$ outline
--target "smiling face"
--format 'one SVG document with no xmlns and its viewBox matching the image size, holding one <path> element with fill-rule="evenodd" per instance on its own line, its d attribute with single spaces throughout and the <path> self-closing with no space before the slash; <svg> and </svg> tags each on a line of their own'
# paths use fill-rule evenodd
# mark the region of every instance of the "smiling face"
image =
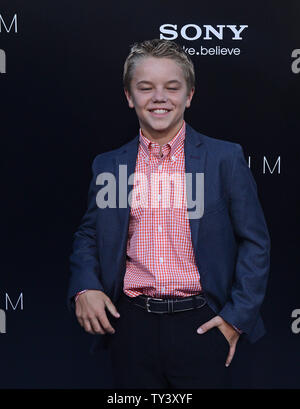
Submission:
<svg viewBox="0 0 300 409">
<path fill-rule="evenodd" d="M 166 143 L 174 137 L 182 125 L 185 109 L 190 106 L 194 90 L 188 90 L 183 71 L 179 64 L 175 61 L 169 58 L 145 57 L 136 63 L 133 73 L 130 87 L 130 91 L 125 89 L 125 94 L 130 108 L 135 108 L 143 134 L 149 139 L 162 144 Z"/>
</svg>

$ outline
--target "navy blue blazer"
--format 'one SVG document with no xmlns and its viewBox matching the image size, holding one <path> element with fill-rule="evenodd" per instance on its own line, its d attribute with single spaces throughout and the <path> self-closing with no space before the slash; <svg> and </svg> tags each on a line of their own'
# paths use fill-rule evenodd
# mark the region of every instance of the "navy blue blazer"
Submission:
<svg viewBox="0 0 300 409">
<path fill-rule="evenodd" d="M 202 287 L 210 307 L 227 322 L 241 329 L 250 342 L 255 342 L 266 332 L 260 313 L 260 308 L 265 295 L 270 261 L 270 238 L 263 212 L 257 193 L 256 183 L 244 157 L 243 150 L 239 144 L 206 136 L 197 132 L 187 124 L 184 146 L 185 162 L 185 171 L 189 173 L 204 173 L 204 213 L 201 218 L 189 220 L 194 251 Z M 139 140 L 137 135 L 134 139 L 117 149 L 96 156 L 92 164 L 93 176 L 88 193 L 88 207 L 79 227 L 74 236 L 73 249 L 70 259 L 70 267 L 71 273 L 68 292 L 68 304 L 70 309 L 74 308 L 74 295 L 84 289 L 95 289 L 104 291 L 115 304 L 122 291 L 126 265 L 126 248 L 130 211 L 130 207 L 119 207 L 117 194 L 117 207 L 101 209 L 96 205 L 96 196 L 100 188 L 96 183 L 97 175 L 103 172 L 112 172 L 117 178 L 117 193 L 119 188 L 119 165 L 128 165 L 128 176 L 135 171 Z M 103 339 L 107 335 L 97 335 L 98 340 Z M 133 187 L 128 185 L 128 193 Z"/>
</svg>

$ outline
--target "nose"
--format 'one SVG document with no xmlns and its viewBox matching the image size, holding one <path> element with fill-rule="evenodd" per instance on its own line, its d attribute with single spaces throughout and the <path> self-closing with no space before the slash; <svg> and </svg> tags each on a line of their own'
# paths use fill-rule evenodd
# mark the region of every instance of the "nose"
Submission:
<svg viewBox="0 0 300 409">
<path fill-rule="evenodd" d="M 152 101 L 155 102 L 167 102 L 167 97 L 164 90 L 162 89 L 155 89 L 153 94 L 152 97 Z"/>
</svg>

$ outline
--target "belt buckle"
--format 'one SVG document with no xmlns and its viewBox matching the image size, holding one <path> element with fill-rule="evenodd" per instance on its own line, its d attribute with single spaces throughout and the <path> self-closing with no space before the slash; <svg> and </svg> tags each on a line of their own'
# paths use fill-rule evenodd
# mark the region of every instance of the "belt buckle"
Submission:
<svg viewBox="0 0 300 409">
<path fill-rule="evenodd" d="M 147 312 L 151 313 L 149 312 L 151 312 L 150 308 L 149 299 L 152 297 L 147 297 L 146 300 L 146 308 Z"/>
<path fill-rule="evenodd" d="M 172 299 L 168 299 L 168 313 L 173 313 L 174 311 L 174 300 Z"/>
<path fill-rule="evenodd" d="M 200 308 L 204 306 L 207 302 L 204 296 L 200 295 L 199 299 L 200 297 L 202 301 L 202 305 L 201 303 L 197 308 Z"/>
</svg>

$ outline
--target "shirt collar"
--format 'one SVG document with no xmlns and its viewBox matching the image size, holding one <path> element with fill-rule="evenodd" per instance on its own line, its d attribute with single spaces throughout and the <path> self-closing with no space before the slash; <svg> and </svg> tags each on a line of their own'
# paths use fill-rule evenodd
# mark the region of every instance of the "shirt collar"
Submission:
<svg viewBox="0 0 300 409">
<path fill-rule="evenodd" d="M 175 136 L 166 144 L 162 146 L 162 151 L 164 156 L 170 154 L 170 156 L 177 158 L 180 152 L 184 145 L 185 134 L 186 130 L 186 125 L 184 120 L 182 126 Z M 150 154 L 159 157 L 160 145 L 157 143 L 151 141 L 143 135 L 141 128 L 139 134 L 139 140 L 142 152 L 146 158 L 150 158 Z"/>
</svg>

